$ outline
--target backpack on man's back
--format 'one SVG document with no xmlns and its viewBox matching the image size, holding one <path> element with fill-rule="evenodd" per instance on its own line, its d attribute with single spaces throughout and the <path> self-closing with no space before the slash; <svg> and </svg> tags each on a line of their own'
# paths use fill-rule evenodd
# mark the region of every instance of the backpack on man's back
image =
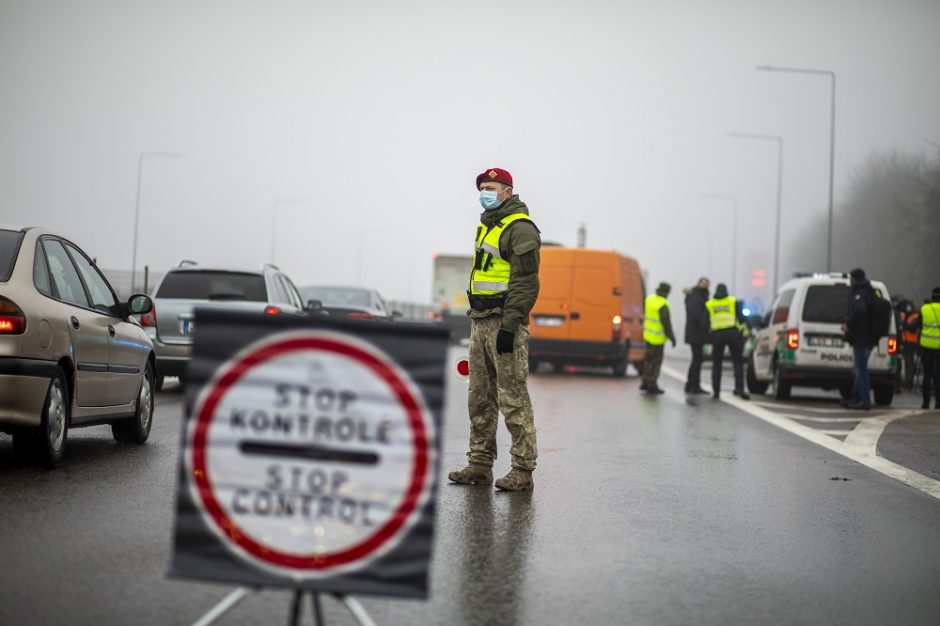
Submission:
<svg viewBox="0 0 940 626">
<path fill-rule="evenodd" d="M 867 319 L 869 332 L 875 337 L 880 338 L 886 336 L 890 333 L 890 325 L 893 312 L 890 301 L 884 298 L 879 289 L 874 289 L 868 298 L 867 306 L 868 304 Z"/>
</svg>

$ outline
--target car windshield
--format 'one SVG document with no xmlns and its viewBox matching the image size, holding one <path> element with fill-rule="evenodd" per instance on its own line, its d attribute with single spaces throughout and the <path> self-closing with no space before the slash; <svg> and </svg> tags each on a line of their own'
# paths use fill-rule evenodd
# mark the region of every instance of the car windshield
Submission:
<svg viewBox="0 0 940 626">
<path fill-rule="evenodd" d="M 22 232 L 6 230 L 0 230 L 0 282 L 4 282 L 8 281 L 12 272 L 23 236 Z"/>
<path fill-rule="evenodd" d="M 815 285 L 808 287 L 802 313 L 802 320 L 808 322 L 840 324 L 844 321 L 851 292 L 850 287 L 846 284 L 836 284 L 834 285 Z"/>
<path fill-rule="evenodd" d="M 340 307 L 347 306 L 370 307 L 370 295 L 368 290 L 352 288 L 332 287 L 304 287 L 299 290 L 305 302 L 313 300 L 318 300 L 325 306 L 333 306 Z"/>
<path fill-rule="evenodd" d="M 213 300 L 217 301 L 228 300 L 266 302 L 268 299 L 263 276 L 259 274 L 221 271 L 198 271 L 188 270 L 170 272 L 165 277 L 156 295 L 160 299 Z"/>
</svg>

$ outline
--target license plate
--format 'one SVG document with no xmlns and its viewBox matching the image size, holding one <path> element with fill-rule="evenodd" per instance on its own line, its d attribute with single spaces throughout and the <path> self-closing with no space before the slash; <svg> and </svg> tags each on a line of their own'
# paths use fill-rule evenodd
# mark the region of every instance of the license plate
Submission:
<svg viewBox="0 0 940 626">
<path fill-rule="evenodd" d="M 809 345 L 814 346 L 831 347 L 835 347 L 839 348 L 843 347 L 844 343 L 842 339 L 838 337 L 828 336 L 809 336 L 808 341 Z"/>
<path fill-rule="evenodd" d="M 556 316 L 534 316 L 534 322 L 536 326 L 551 327 L 559 327 L 563 326 L 565 321 L 564 317 Z"/>
<path fill-rule="evenodd" d="M 182 334 L 191 334 L 194 330 L 195 324 L 193 320 L 183 319 L 185 320 L 180 320 L 180 328 Z"/>
</svg>

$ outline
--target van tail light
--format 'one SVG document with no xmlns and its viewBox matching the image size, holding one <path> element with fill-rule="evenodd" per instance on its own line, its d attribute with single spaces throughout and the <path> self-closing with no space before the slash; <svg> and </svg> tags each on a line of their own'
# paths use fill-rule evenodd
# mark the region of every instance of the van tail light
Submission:
<svg viewBox="0 0 940 626">
<path fill-rule="evenodd" d="M 887 349 L 889 355 L 896 355 L 898 348 L 898 342 L 896 336 L 889 336 L 887 342 Z"/>
<path fill-rule="evenodd" d="M 367 312 L 351 312 L 347 314 L 347 318 L 352 319 L 357 319 L 366 320 L 373 319 L 373 315 Z"/>
<path fill-rule="evenodd" d="M 622 318 L 620 314 L 613 316 L 612 321 L 612 342 L 618 342 L 620 341 L 622 326 Z"/>
<path fill-rule="evenodd" d="M 280 314 L 281 310 L 278 306 L 268 305 L 264 310 L 264 315 L 276 315 Z"/>
<path fill-rule="evenodd" d="M 787 348 L 791 350 L 795 350 L 799 348 L 799 329 L 789 329 L 787 332 L 786 342 Z"/>
<path fill-rule="evenodd" d="M 157 324 L 155 307 L 148 312 L 144 314 L 140 317 L 141 327 L 156 327 Z"/>
<path fill-rule="evenodd" d="M 22 310 L 14 303 L 6 298 L 0 297 L 0 334 L 21 334 L 25 332 L 26 326 L 26 318 Z"/>
</svg>

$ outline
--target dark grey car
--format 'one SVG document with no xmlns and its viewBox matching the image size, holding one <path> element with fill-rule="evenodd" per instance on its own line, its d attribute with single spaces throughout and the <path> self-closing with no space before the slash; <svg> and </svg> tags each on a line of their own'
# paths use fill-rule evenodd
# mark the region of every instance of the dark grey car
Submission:
<svg viewBox="0 0 940 626">
<path fill-rule="evenodd" d="M 303 311 L 303 301 L 289 277 L 273 265 L 266 265 L 258 270 L 245 270 L 217 267 L 204 267 L 190 261 L 183 261 L 176 267 L 169 270 L 155 287 L 152 293 L 154 308 L 152 312 L 142 317 L 140 321 L 153 342 L 156 358 L 156 386 L 161 389 L 165 376 L 183 376 L 191 357 L 194 328 L 194 312 L 197 307 L 262 312 L 272 315 L 299 314 Z"/>
</svg>

